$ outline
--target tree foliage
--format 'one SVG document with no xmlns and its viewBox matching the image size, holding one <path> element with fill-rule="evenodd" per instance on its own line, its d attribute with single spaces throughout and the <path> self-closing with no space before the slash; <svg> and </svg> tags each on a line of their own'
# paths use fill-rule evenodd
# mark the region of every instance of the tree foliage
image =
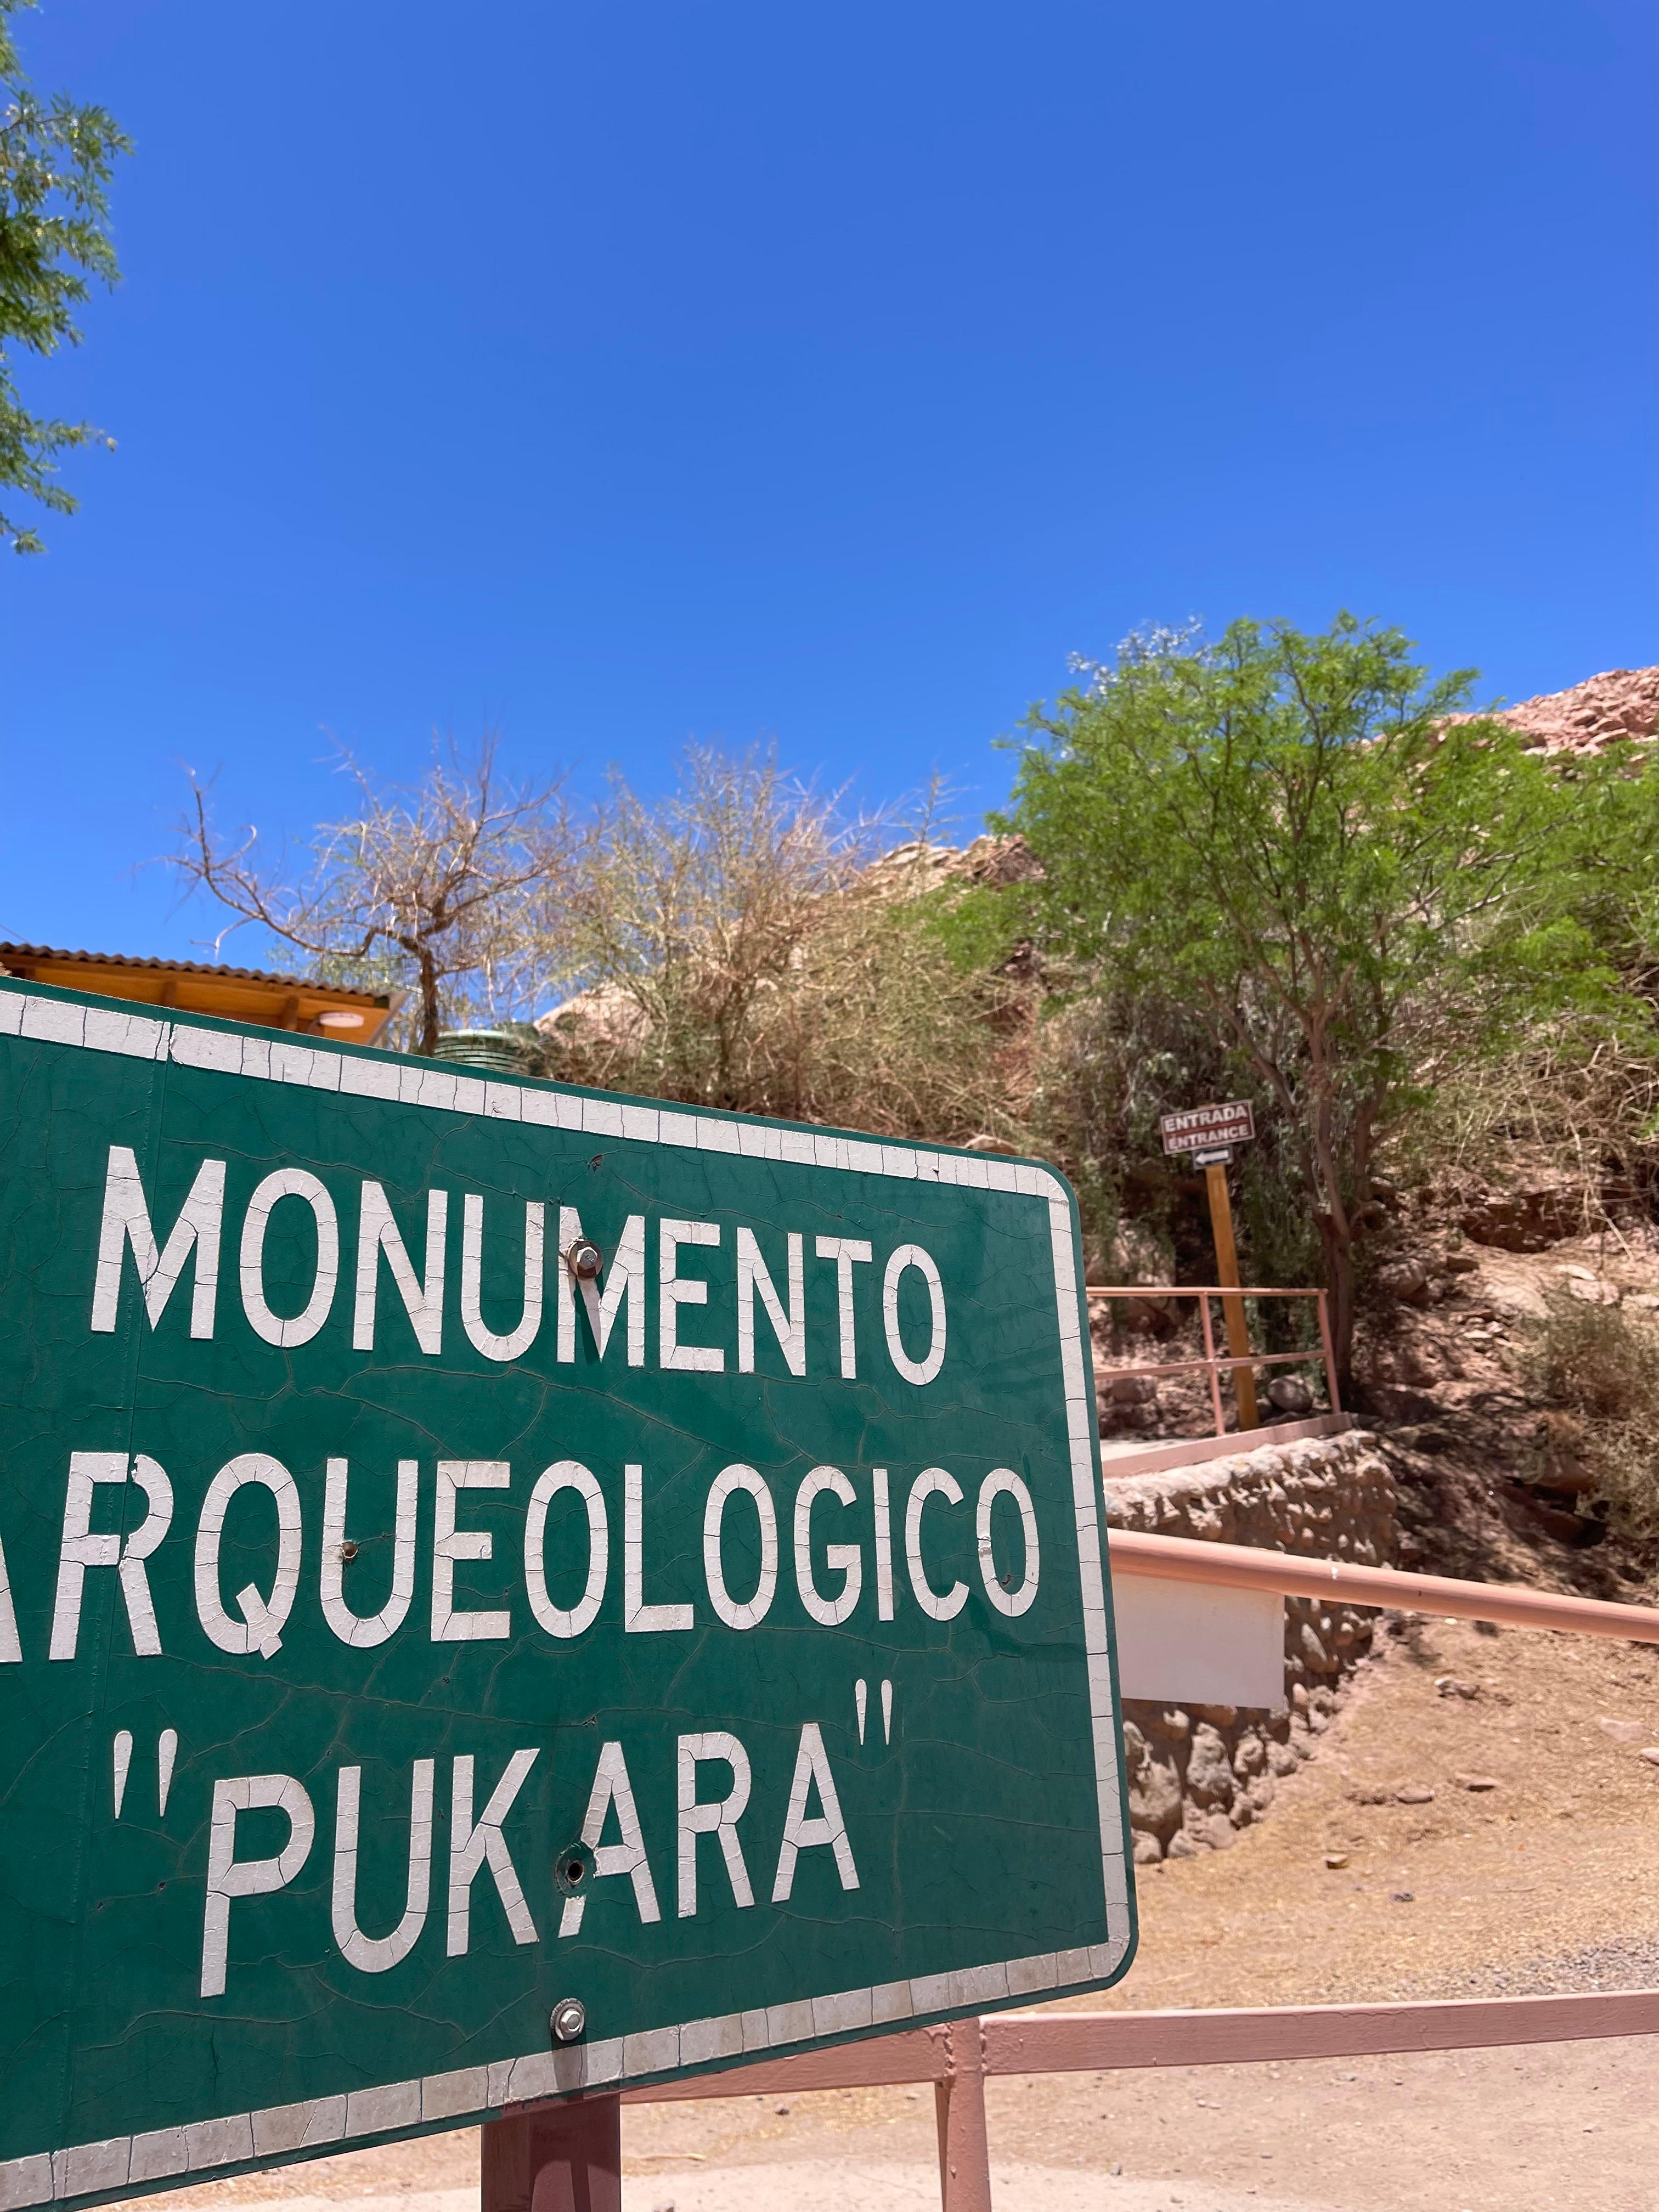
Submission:
<svg viewBox="0 0 1659 2212">
<path fill-rule="evenodd" d="M 1512 732 L 1487 720 L 1448 722 L 1468 702 L 1470 672 L 1429 682 L 1403 635 L 1342 617 L 1322 635 L 1242 621 L 1212 644 L 1188 632 L 1132 638 L 1110 667 L 1086 667 L 1087 682 L 1028 722 L 1008 825 L 1024 833 L 1044 865 L 1044 881 L 1027 894 L 1040 936 L 1115 990 L 1155 994 L 1192 1009 L 1224 1054 L 1267 1091 L 1297 1158 L 1320 1233 L 1342 1364 L 1351 1351 L 1357 1258 L 1375 1212 L 1370 1188 L 1379 1142 L 1449 1070 L 1513 1042 L 1532 1016 L 1606 991 L 1612 980 L 1573 904 L 1572 870 L 1561 868 L 1562 788 Z"/>
<path fill-rule="evenodd" d="M 0 488 L 21 492 L 52 512 L 71 514 L 78 503 L 58 479 L 58 456 L 100 436 L 92 425 L 36 416 L 23 405 L 7 356 L 16 348 L 43 357 L 82 337 L 75 313 L 88 297 L 92 281 L 112 286 L 120 274 L 108 230 L 108 189 L 117 156 L 131 151 L 131 143 L 103 107 L 76 105 L 62 93 L 43 101 L 24 78 L 9 20 L 35 0 L 0 0 Z M 0 545 L 9 540 L 18 553 L 43 550 L 37 532 L 0 510 Z"/>
</svg>

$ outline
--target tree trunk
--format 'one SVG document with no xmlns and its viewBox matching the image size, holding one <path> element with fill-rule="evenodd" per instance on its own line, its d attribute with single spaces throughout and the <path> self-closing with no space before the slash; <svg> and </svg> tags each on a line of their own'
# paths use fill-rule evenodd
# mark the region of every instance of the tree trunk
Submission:
<svg viewBox="0 0 1659 2212">
<path fill-rule="evenodd" d="M 1350 1393 L 1355 1314 L 1355 1271 L 1352 1240 L 1328 1212 L 1320 1211 L 1317 1218 L 1329 1304 L 1329 1314 L 1337 1384 L 1346 1403 Z"/>
<path fill-rule="evenodd" d="M 434 964 L 429 955 L 420 950 L 416 956 L 419 962 L 421 1009 L 421 1026 L 417 1053 L 422 1056 L 434 1056 L 441 1026 L 439 990 Z"/>
</svg>

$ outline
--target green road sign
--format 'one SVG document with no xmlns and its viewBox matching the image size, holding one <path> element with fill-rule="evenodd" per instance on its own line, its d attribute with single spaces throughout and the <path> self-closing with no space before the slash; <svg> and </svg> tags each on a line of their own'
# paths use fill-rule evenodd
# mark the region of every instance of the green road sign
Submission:
<svg viewBox="0 0 1659 2212">
<path fill-rule="evenodd" d="M 1044 1166 L 638 1103 L 0 982 L 0 2209 L 106 2197 L 476 2119 L 525 2099 L 664 2076 L 1112 1981 L 1130 1960 L 1133 1923 L 1079 1238 L 1068 1188 Z"/>
</svg>

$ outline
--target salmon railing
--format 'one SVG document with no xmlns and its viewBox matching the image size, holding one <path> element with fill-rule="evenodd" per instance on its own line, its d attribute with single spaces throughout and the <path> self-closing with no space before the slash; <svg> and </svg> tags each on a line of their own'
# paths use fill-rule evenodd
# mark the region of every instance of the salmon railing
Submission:
<svg viewBox="0 0 1659 2212">
<path fill-rule="evenodd" d="M 1085 1293 L 1089 1299 L 1155 1302 L 1174 1299 L 1197 1300 L 1204 1350 L 1202 1358 L 1111 1366 L 1112 1378 L 1206 1372 L 1216 1435 L 1227 1433 L 1219 1381 L 1223 1374 L 1252 1373 L 1260 1367 L 1322 1364 L 1330 1412 L 1342 1411 L 1326 1293 L 1322 1289 L 1183 1285 L 1130 1286 L 1087 1285 Z M 1276 1353 L 1245 1352 L 1242 1356 L 1218 1352 L 1211 1310 L 1211 1300 L 1220 1299 L 1230 1322 L 1238 1332 L 1236 1340 L 1244 1342 L 1244 1302 L 1254 1299 L 1293 1299 L 1316 1302 L 1321 1348 Z"/>
</svg>

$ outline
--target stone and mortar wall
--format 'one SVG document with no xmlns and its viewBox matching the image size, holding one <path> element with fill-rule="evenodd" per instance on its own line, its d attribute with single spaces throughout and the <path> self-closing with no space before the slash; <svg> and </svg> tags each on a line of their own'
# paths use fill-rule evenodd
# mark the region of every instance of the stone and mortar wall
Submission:
<svg viewBox="0 0 1659 2212">
<path fill-rule="evenodd" d="M 1273 1802 L 1277 1778 L 1294 1771 L 1345 1697 L 1347 1677 L 1371 1644 L 1373 1616 L 1353 1607 L 1291 1596 L 1285 1598 L 1287 1708 L 1276 1715 L 1204 1705 L 1179 1708 L 1126 1699 L 1124 1735 L 1137 1864 L 1231 1847 L 1238 1831 L 1263 1815 Z M 1182 1468 L 1113 1480 L 1109 1473 L 1104 1486 L 1109 1526 L 1373 1565 L 1390 1562 L 1395 1534 L 1394 1492 L 1389 1469 L 1367 1434 L 1352 1431 L 1340 1437 L 1282 1444 Z"/>
</svg>

